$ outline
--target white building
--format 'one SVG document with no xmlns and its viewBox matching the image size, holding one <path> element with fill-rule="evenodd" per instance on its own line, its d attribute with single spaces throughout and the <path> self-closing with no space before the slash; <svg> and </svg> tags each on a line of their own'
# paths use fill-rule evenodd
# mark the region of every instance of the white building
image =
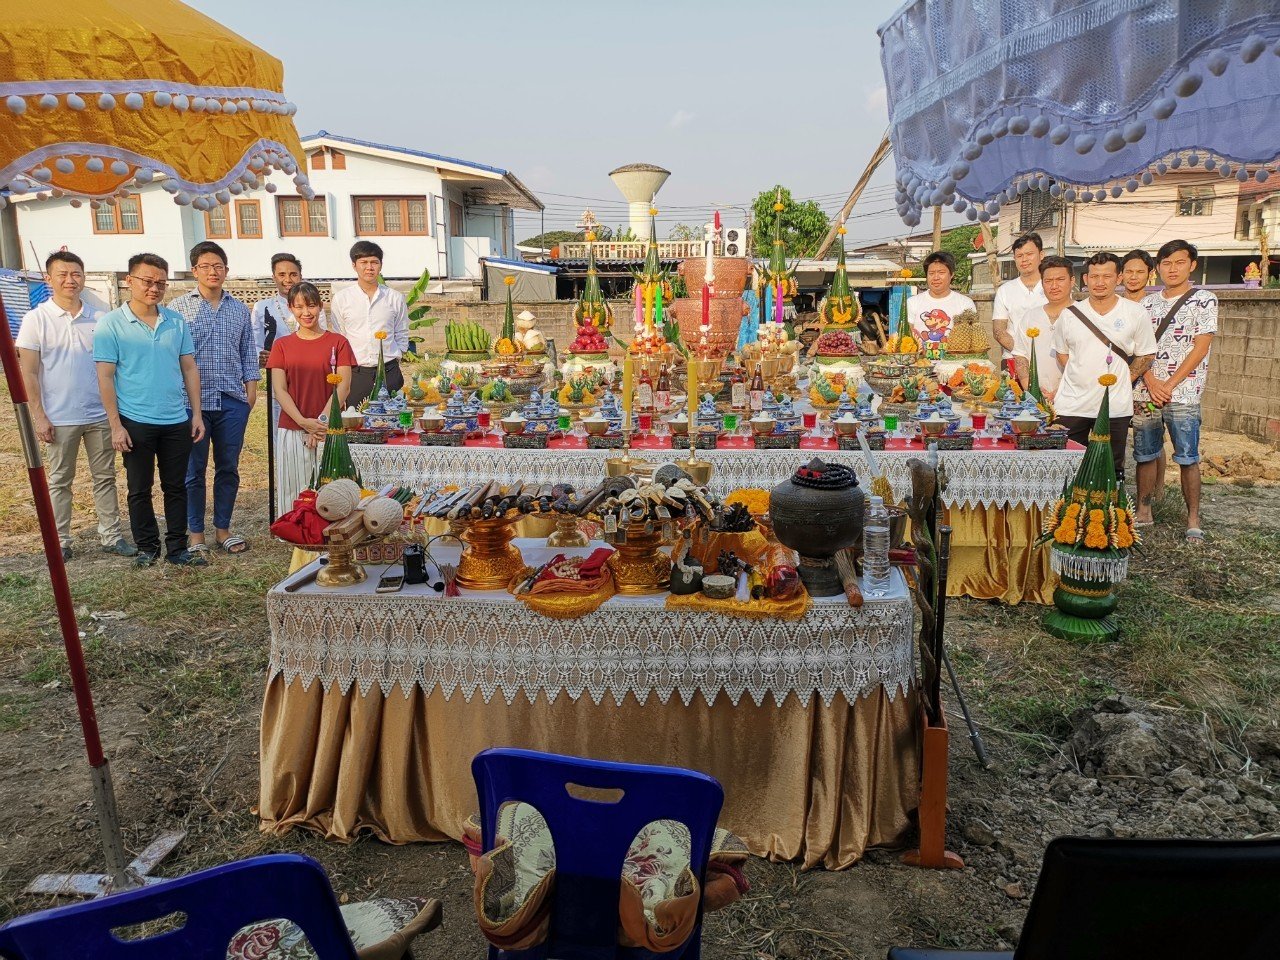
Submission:
<svg viewBox="0 0 1280 960">
<path fill-rule="evenodd" d="M 268 182 L 276 191 L 259 190 L 238 196 L 216 211 L 203 212 L 175 204 L 159 180 L 139 189 L 136 195 L 93 211 L 87 204 L 76 208 L 68 198 L 37 201 L 33 196 L 13 197 L 22 267 L 41 269 L 47 253 L 65 247 L 82 256 L 88 272 L 123 272 L 130 255 L 147 250 L 166 258 L 175 276 L 189 271 L 188 250 L 197 242 L 211 238 L 226 248 L 233 277 L 268 277 L 272 254 L 287 250 L 301 259 L 308 279 L 350 279 L 349 247 L 358 239 L 371 239 L 384 249 L 384 277 L 417 278 L 428 267 L 434 277 L 480 280 L 482 256 L 517 258 L 512 209 L 540 211 L 544 205 L 510 171 L 415 150 L 337 136 L 323 131 L 303 139 L 315 200 L 299 198 L 291 178 L 277 172 Z"/>
</svg>

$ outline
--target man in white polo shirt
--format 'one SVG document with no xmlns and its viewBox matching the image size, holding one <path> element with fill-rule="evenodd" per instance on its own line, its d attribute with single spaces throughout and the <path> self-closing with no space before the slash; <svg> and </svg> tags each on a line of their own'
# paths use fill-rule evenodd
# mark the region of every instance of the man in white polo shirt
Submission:
<svg viewBox="0 0 1280 960">
<path fill-rule="evenodd" d="M 1030 232 L 1020 236 L 1013 241 L 1012 254 L 1019 276 L 1000 285 L 993 300 L 993 335 L 1002 348 L 1002 363 L 1008 370 L 1015 355 L 1016 339 L 1015 333 L 1024 314 L 1029 310 L 1043 305 L 1046 301 L 1039 269 L 1043 254 L 1043 241 L 1038 233 Z M 1016 363 L 1009 373 L 1016 373 Z"/>
<path fill-rule="evenodd" d="M 384 253 L 378 245 L 369 241 L 359 241 L 351 247 L 350 256 L 358 283 L 332 294 L 330 306 L 331 328 L 348 339 L 359 365 L 353 370 L 348 404 L 357 405 L 369 396 L 376 376 L 379 353 L 379 340 L 375 335 L 380 332 L 386 335 L 382 342 L 387 390 L 393 394 L 405 384 L 398 360 L 410 343 L 407 308 L 403 295 L 379 282 Z"/>
<path fill-rule="evenodd" d="M 1156 347 L 1152 325 L 1144 308 L 1115 294 L 1122 267 L 1118 255 L 1102 251 L 1086 260 L 1085 284 L 1090 297 L 1063 310 L 1054 326 L 1054 350 L 1064 370 L 1054 404 L 1060 423 L 1068 428 L 1070 440 L 1086 445 L 1105 393 L 1109 391 L 1111 444 L 1118 480 L 1123 481 L 1128 432 L 1133 410 L 1133 382 L 1148 370 L 1154 358 Z"/>
<path fill-rule="evenodd" d="M 94 500 L 102 552 L 128 557 L 138 551 L 122 537 L 111 431 L 99 393 L 93 356 L 93 340 L 99 314 L 81 299 L 85 280 L 83 260 L 72 252 L 60 251 L 51 254 L 45 262 L 45 277 L 53 296 L 23 317 L 16 344 L 37 438 L 47 445 L 50 493 L 64 561 L 71 559 L 72 488 L 82 441 L 93 481 Z"/>
</svg>

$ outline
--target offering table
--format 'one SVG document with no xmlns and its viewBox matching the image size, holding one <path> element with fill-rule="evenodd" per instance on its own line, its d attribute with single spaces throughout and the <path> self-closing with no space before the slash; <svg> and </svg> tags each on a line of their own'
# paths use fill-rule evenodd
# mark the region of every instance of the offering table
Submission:
<svg viewBox="0 0 1280 960">
<path fill-rule="evenodd" d="M 375 594 L 376 569 L 363 584 L 345 588 L 283 588 L 310 572 L 306 567 L 268 593 L 272 651 L 262 714 L 260 818 L 264 830 L 281 833 L 300 825 L 345 842 L 366 830 L 389 842 L 459 839 L 463 820 L 477 808 L 470 759 L 486 746 L 516 746 L 612 760 L 685 766 L 712 774 L 726 787 L 722 821 L 759 855 L 840 869 L 857 861 L 868 847 L 899 840 L 917 803 L 918 773 L 913 605 L 896 570 L 892 594 L 853 611 L 842 597 L 817 600 L 800 621 L 764 620 L 665 609 L 665 596 L 614 597 L 594 612 L 570 621 L 543 618 L 503 591 L 463 591 L 459 598 L 445 598 L 423 585 L 408 585 L 399 594 Z M 517 540 L 527 563 L 535 566 L 553 554 L 538 540 Z M 457 563 L 457 549 L 433 546 L 436 561 Z M 596 544 L 565 553 L 589 553 Z"/>
<path fill-rule="evenodd" d="M 1049 567 L 1049 551 L 1031 546 L 1043 527 L 1043 509 L 1053 503 L 1078 467 L 1084 450 L 1076 444 L 1066 450 L 1018 450 L 1011 441 L 979 440 L 973 451 L 953 451 L 940 454 L 950 480 L 943 498 L 953 530 L 948 594 L 1015 604 L 1025 601 L 1050 604 L 1057 579 Z M 352 456 L 367 486 L 399 483 L 419 489 L 472 482 L 476 477 L 492 477 L 502 482 L 564 482 L 586 489 L 600 481 L 607 458 L 619 456 L 618 451 L 587 449 L 584 441 L 566 437 L 541 450 L 504 449 L 498 441 L 485 440 L 451 448 L 404 445 L 355 445 Z M 699 450 L 697 455 L 715 465 L 709 488 L 720 497 L 740 487 L 771 487 L 787 479 L 803 461 L 814 456 L 853 467 L 865 492 L 871 481 L 862 453 L 839 451 L 833 439 L 805 438 L 799 450 L 755 450 L 747 438 L 730 438 L 714 450 Z M 928 456 L 920 441 L 889 440 L 885 450 L 873 454 L 899 501 L 910 493 L 908 460 Z M 658 464 L 686 459 L 689 452 L 671 448 L 669 438 L 654 438 L 634 443 L 632 454 Z"/>
</svg>

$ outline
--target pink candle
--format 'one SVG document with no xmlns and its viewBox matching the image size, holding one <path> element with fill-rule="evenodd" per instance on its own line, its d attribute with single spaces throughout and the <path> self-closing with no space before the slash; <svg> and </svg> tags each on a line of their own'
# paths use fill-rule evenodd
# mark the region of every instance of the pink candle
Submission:
<svg viewBox="0 0 1280 960">
<path fill-rule="evenodd" d="M 784 295 L 782 282 L 778 281 L 775 285 L 776 291 L 776 314 L 774 319 L 776 323 L 781 324 L 783 321 L 783 313 Z"/>
<path fill-rule="evenodd" d="M 640 283 L 636 282 L 634 290 L 634 307 L 635 319 L 634 321 L 636 329 L 640 329 L 643 325 L 643 296 Z"/>
</svg>

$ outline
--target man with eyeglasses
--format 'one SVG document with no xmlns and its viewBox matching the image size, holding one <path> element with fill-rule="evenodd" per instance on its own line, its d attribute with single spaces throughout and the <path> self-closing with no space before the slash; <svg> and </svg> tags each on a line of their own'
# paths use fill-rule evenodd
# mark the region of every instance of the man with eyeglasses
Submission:
<svg viewBox="0 0 1280 960">
<path fill-rule="evenodd" d="M 202 408 L 207 430 L 206 438 L 193 444 L 187 476 L 189 548 L 194 554 L 206 553 L 206 477 L 211 446 L 214 461 L 213 512 L 216 545 L 230 555 L 247 552 L 249 544 L 230 530 L 239 484 L 238 467 L 249 417 L 257 398 L 257 385 L 261 377 L 250 311 L 244 303 L 224 292 L 228 261 L 222 246 L 205 240 L 190 250 L 190 261 L 197 283 L 195 290 L 176 298 L 169 304 L 187 320 L 195 347 L 195 360 L 201 376 Z"/>
<path fill-rule="evenodd" d="M 160 304 L 167 286 L 168 262 L 155 254 L 143 253 L 129 259 L 127 279 L 130 302 L 101 317 L 92 344 L 99 390 L 114 449 L 121 452 L 126 473 L 130 524 L 137 553 L 133 563 L 144 568 L 155 564 L 162 548 L 151 494 L 158 467 L 166 520 L 165 559 L 179 566 L 200 566 L 208 563 L 204 556 L 187 550 L 187 496 L 185 478 L 192 445 L 206 435 L 201 408 L 201 381 L 194 357 L 195 347 L 185 318 Z"/>
<path fill-rule="evenodd" d="M 136 556 L 137 550 L 122 537 L 111 429 L 99 394 L 93 357 L 93 340 L 100 313 L 81 299 L 85 283 L 83 260 L 75 254 L 62 249 L 49 255 L 45 264 L 45 275 L 52 297 L 24 315 L 16 340 L 20 365 L 29 396 L 29 406 L 37 438 L 46 445 L 50 493 L 64 560 L 71 560 L 72 489 L 79 450 L 83 442 L 93 482 L 93 492 L 102 552 L 125 557 Z"/>
</svg>

